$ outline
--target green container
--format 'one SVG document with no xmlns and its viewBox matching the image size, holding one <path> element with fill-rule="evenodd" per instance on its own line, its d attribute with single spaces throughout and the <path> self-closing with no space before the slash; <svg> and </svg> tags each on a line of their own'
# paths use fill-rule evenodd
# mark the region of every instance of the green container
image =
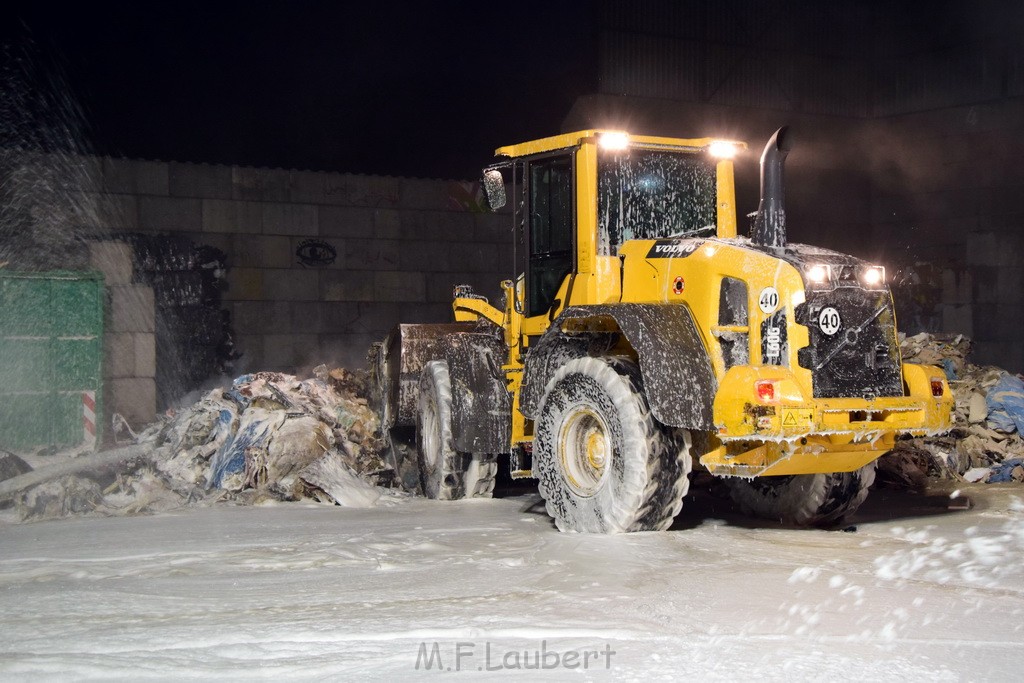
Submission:
<svg viewBox="0 0 1024 683">
<path fill-rule="evenodd" d="M 0 448 L 19 450 L 49 447 L 95 446 L 99 441 L 101 427 L 104 287 L 102 274 L 88 272 L 15 273 L 0 271 Z"/>
</svg>

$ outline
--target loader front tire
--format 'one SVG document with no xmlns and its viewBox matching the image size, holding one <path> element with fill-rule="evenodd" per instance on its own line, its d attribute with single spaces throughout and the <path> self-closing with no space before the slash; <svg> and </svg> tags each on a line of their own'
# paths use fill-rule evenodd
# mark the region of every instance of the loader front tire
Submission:
<svg viewBox="0 0 1024 683">
<path fill-rule="evenodd" d="M 450 376 L 447 361 L 432 361 L 425 364 L 420 380 L 416 430 L 420 484 L 424 495 L 429 499 L 454 500 L 471 497 L 491 497 L 498 467 L 493 455 L 464 453 L 455 449 L 452 428 L 452 401 Z"/>
<path fill-rule="evenodd" d="M 680 510 L 687 487 L 691 463 L 689 433 L 662 425 L 651 416 L 638 367 L 629 359 L 585 357 L 569 361 L 550 379 L 541 402 L 534 443 L 534 468 L 538 478 L 538 489 L 559 530 L 569 532 L 612 533 L 666 529 Z"/>
<path fill-rule="evenodd" d="M 751 479 L 727 478 L 732 498 L 744 512 L 753 516 L 798 526 L 829 526 L 837 524 L 856 511 L 867 497 L 869 488 L 874 481 L 876 462 L 871 463 L 853 472 L 783 476 L 771 476 Z"/>
</svg>

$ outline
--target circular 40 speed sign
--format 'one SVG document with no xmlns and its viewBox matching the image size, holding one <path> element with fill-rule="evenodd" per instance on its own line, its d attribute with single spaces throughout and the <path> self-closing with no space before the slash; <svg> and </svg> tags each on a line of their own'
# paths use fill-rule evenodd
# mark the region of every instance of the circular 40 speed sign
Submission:
<svg viewBox="0 0 1024 683">
<path fill-rule="evenodd" d="M 758 303 L 760 308 L 763 313 L 768 314 L 772 313 L 779 305 L 779 294 L 776 288 L 770 286 L 762 289 L 758 298 Z"/>
<path fill-rule="evenodd" d="M 818 318 L 818 325 L 820 330 L 825 334 L 829 336 L 835 335 L 841 329 L 841 320 L 839 312 L 833 307 L 826 307 L 820 310 Z"/>
</svg>

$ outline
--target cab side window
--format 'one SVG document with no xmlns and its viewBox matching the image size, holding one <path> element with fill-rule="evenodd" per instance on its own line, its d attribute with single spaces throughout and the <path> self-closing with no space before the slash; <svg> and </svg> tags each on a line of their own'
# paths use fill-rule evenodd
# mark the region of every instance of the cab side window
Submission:
<svg viewBox="0 0 1024 683">
<path fill-rule="evenodd" d="M 543 314 L 550 309 L 561 283 L 572 267 L 573 192 L 572 159 L 568 154 L 532 161 L 529 166 L 529 225 L 530 235 L 527 296 L 528 300 L 527 315 L 531 316 Z"/>
</svg>

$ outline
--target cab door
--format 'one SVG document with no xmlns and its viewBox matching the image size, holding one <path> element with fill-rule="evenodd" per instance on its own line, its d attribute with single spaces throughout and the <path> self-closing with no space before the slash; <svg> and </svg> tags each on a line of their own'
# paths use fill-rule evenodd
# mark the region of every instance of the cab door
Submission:
<svg viewBox="0 0 1024 683">
<path fill-rule="evenodd" d="M 571 151 L 531 158 L 525 165 L 527 184 L 524 205 L 525 219 L 521 223 L 526 228 L 525 271 L 525 314 L 527 318 L 539 316 L 551 317 L 566 303 L 557 296 L 562 284 L 574 271 L 575 197 L 575 181 L 574 155 Z"/>
</svg>

